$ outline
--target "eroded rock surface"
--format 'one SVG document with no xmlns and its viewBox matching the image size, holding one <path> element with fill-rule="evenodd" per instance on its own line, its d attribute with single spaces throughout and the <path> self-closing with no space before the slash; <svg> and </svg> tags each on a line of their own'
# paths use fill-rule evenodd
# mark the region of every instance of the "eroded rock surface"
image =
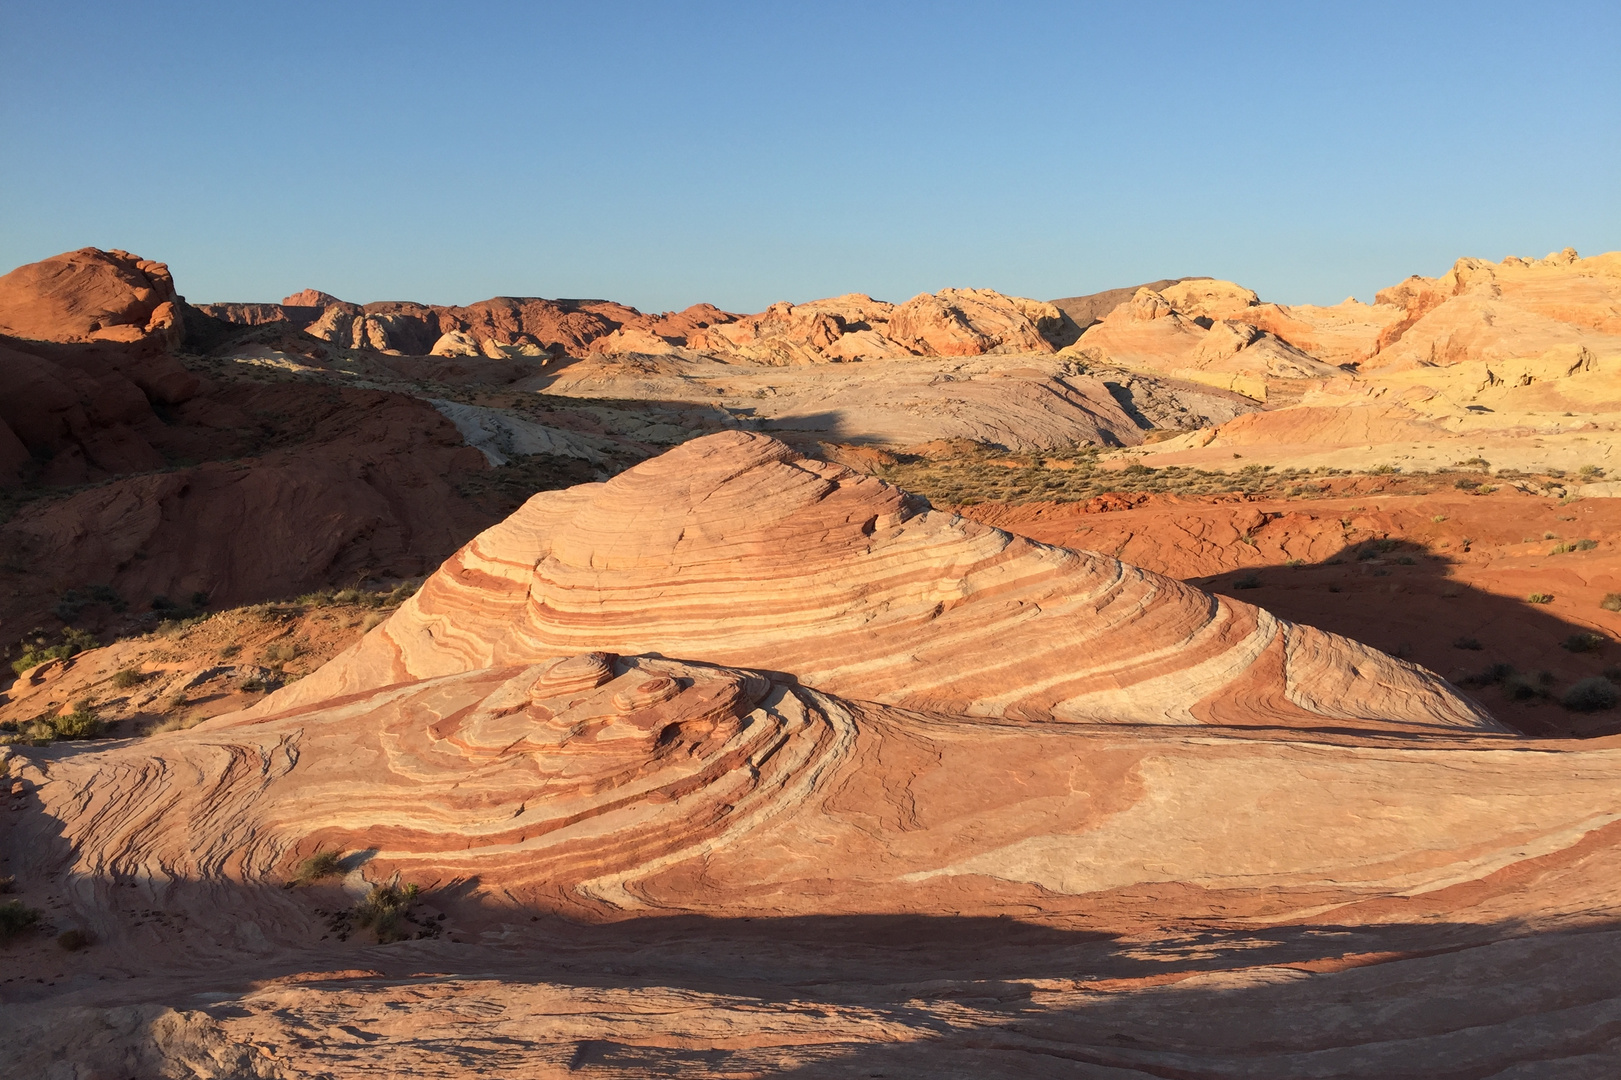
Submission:
<svg viewBox="0 0 1621 1080">
<path fill-rule="evenodd" d="M 775 439 L 726 432 L 691 442 L 601 484 L 536 496 L 520 512 L 471 542 L 359 648 L 283 694 L 284 706 L 419 679 L 598 648 L 684 657 L 790 672 L 813 686 L 846 696 L 954 713 L 1076 722 L 1304 726 L 1323 724 L 1496 730 L 1495 724 L 1428 673 L 1349 642 L 1092 553 L 1051 548 L 951 515 L 872 478 L 799 455 Z"/>
</svg>

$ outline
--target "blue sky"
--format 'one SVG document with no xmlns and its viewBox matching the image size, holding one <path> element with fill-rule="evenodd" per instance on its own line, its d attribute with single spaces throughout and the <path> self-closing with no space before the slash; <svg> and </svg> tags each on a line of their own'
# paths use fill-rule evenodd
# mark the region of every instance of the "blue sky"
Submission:
<svg viewBox="0 0 1621 1080">
<path fill-rule="evenodd" d="M 1363 298 L 1411 273 L 1440 274 L 1457 257 L 1621 249 L 1621 3 L 786 4 L 758 3 L 112 3 L 0 1 L 0 269 L 80 246 L 121 247 L 168 262 L 190 300 L 273 299 L 309 285 L 349 298 L 467 302 L 498 294 L 613 298 L 653 311 L 705 300 L 739 311 L 855 290 L 895 301 L 946 286 L 983 286 L 1046 299 L 1188 273 L 1232 278 L 1286 304 Z"/>
</svg>

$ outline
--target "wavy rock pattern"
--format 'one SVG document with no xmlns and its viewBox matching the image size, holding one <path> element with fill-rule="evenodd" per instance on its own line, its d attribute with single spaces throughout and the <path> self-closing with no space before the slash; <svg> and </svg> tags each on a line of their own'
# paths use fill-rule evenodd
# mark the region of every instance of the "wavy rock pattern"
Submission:
<svg viewBox="0 0 1621 1080">
<path fill-rule="evenodd" d="M 1113 895 L 1172 883 L 1207 894 L 1120 897 L 1137 912 L 1184 916 L 1238 910 L 1275 919 L 1370 904 L 1439 903 L 1489 919 L 1521 911 L 1527 877 L 1561 881 L 1539 913 L 1580 912 L 1604 903 L 1609 880 L 1591 854 L 1614 849 L 1621 816 L 1612 799 L 1621 750 L 1611 744 L 1557 754 L 1532 753 L 1510 736 L 1442 737 L 1441 743 L 1341 745 L 1079 725 L 1033 725 L 920 716 L 890 707 L 850 703 L 758 672 L 596 652 L 541 664 L 474 671 L 376 691 L 311 710 L 218 718 L 196 729 L 23 771 L 61 837 L 18 846 L 36 859 L 65 843 L 71 879 L 105 894 L 94 904 L 97 937 L 132 949 L 151 933 L 119 926 L 119 887 L 203 887 L 189 914 L 223 941 L 241 930 L 222 897 L 240 885 L 277 883 L 317 849 L 367 852 L 366 880 L 402 879 L 440 890 L 471 882 L 485 899 L 596 920 L 653 911 L 791 915 L 917 910 L 992 913 L 1031 904 L 1046 914 L 1113 911 Z M 296 920 L 296 904 L 274 895 L 252 902 L 261 935 Z"/>
<path fill-rule="evenodd" d="M 604 483 L 538 495 L 515 515 L 465 546 L 389 622 L 320 673 L 274 696 L 264 708 L 283 708 L 399 682 L 602 649 L 683 657 L 790 673 L 807 685 L 852 698 L 966 715 L 1075 722 L 1501 730 L 1430 673 L 1348 641 L 1092 553 L 1047 546 L 941 512 L 879 481 L 797 455 L 782 443 L 742 432 L 697 439 Z"/>
<path fill-rule="evenodd" d="M 1103 557 L 1044 545 L 927 509 L 903 493 L 755 436 L 730 434 L 694 442 L 608 482 L 541 496 L 463 549 L 396 617 L 343 658 L 251 710 L 139 741 L 12 752 L 1 837 L 26 899 L 96 942 L 66 991 L 1 979 L 0 1073 L 22 1075 L 493 1075 L 819 1075 L 939 1073 L 1169 1077 L 1430 1076 L 1441 1061 L 1458 1076 L 1607 1075 L 1616 1054 L 1615 869 L 1621 848 L 1621 739 L 1538 743 L 1504 733 L 1422 669 Z M 369 887 L 392 880 L 421 886 L 408 940 L 377 946 L 337 929 Z M 341 881 L 284 889 L 307 856 L 345 852 Z M 46 938 L 17 947 L 30 971 L 78 962 Z"/>
</svg>

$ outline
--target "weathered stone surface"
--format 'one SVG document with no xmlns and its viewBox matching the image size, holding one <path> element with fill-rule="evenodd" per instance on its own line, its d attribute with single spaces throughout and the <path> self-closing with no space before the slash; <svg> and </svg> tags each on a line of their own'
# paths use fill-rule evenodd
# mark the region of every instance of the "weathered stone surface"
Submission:
<svg viewBox="0 0 1621 1080">
<path fill-rule="evenodd" d="M 178 343 L 183 332 L 173 280 L 166 265 L 123 252 L 86 248 L 20 267 L 0 277 L 0 333 L 32 340 L 59 342 L 103 341 L 132 343 L 152 340 L 166 348 Z"/>
<path fill-rule="evenodd" d="M 1349 726 L 1495 730 L 1497 725 L 1428 673 L 1357 645 L 1093 554 L 1049 548 L 937 511 L 876 480 L 799 456 L 776 440 L 730 432 L 694 441 L 599 485 L 539 495 L 509 520 L 475 539 L 354 652 L 279 695 L 283 708 L 394 683 L 598 649 L 692 657 L 792 673 L 804 682 L 843 696 L 970 715 L 1097 723 L 1313 726 L 1329 721 Z"/>
</svg>

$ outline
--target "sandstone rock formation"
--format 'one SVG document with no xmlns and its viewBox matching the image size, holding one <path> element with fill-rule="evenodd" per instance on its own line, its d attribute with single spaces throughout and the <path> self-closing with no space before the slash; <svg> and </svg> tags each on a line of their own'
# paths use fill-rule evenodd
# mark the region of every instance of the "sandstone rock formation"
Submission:
<svg viewBox="0 0 1621 1080">
<path fill-rule="evenodd" d="M 167 266 L 123 252 L 86 248 L 20 267 L 0 277 L 0 333 L 32 340 L 63 342 L 98 341 L 133 343 L 152 340 L 167 348 L 179 343 L 183 330 L 177 294 Z"/>
<path fill-rule="evenodd" d="M 1071 722 L 1299 727 L 1326 723 L 1377 728 L 1495 730 L 1495 724 L 1428 673 L 1348 642 L 1092 554 L 1045 547 L 936 511 L 877 481 L 800 455 L 758 434 L 726 433 L 690 442 L 605 483 L 536 496 L 515 516 L 472 541 L 362 645 L 264 706 L 285 708 L 410 680 L 540 660 L 590 649 L 658 654 L 787 672 L 828 692 L 907 707 L 969 715 Z"/>
<path fill-rule="evenodd" d="M 1105 363 L 1209 382 L 1212 376 L 1250 376 L 1262 379 L 1324 379 L 1343 375 L 1340 371 L 1242 318 L 1256 303 L 1255 294 L 1229 282 L 1201 279 L 1172 286 L 1167 294 L 1144 288 L 1089 328 L 1063 352 L 1096 363 Z"/>
<path fill-rule="evenodd" d="M 1450 364 L 1468 360 L 1495 360 L 1536 356 L 1556 348 L 1587 348 L 1600 356 L 1621 353 L 1621 252 L 1583 259 L 1569 248 L 1540 260 L 1509 257 L 1499 264 L 1465 257 L 1440 279 L 1411 278 L 1377 295 L 1379 303 L 1402 309 L 1402 318 L 1382 331 L 1370 366 L 1397 367 Z"/>
<path fill-rule="evenodd" d="M 180 299 L 164 266 L 123 253 L 86 249 L 20 268 L 0 279 L 0 324 L 22 337 L 0 337 L 0 492 L 24 488 L 23 501 L 1 513 L 0 639 L 9 644 L 31 628 L 80 618 L 61 598 L 93 586 L 118 596 L 119 609 L 145 610 L 150 599 L 207 595 L 215 604 L 262 600 L 372 574 L 408 576 L 427 572 L 469 535 L 499 517 L 458 494 L 457 484 L 486 465 L 450 420 L 416 397 L 348 387 L 310 387 L 202 377 L 175 357 Z"/>
<path fill-rule="evenodd" d="M 86 960 L 38 938 L 13 947 L 65 989 L 9 983 L 0 1065 L 25 1075 L 58 1068 L 265 1076 L 376 1071 L 738 1075 L 971 1070 L 975 1075 L 1261 1076 L 1421 1076 L 1440 1060 L 1470 1075 L 1601 1075 L 1614 1053 L 1618 740 L 1532 743 L 1507 733 L 1421 668 L 1094 554 L 1045 546 L 926 508 L 906 494 L 752 435 L 724 434 L 690 444 L 607 482 L 543 495 L 460 551 L 407 606 L 353 651 L 255 707 L 184 731 L 78 751 L 12 751 L 2 831 L 24 897 L 96 944 Z M 374 945 L 355 923 L 355 902 L 390 884 L 421 887 L 393 928 L 410 939 Z M 301 864 L 321 851 L 337 855 L 333 878 L 297 886 Z M 1437 1007 L 1465 986 L 1469 1008 Z"/>
<path fill-rule="evenodd" d="M 185 403 L 199 392 L 200 380 L 165 353 L 181 335 L 180 304 L 166 267 L 125 253 L 88 248 L 18 268 L 0 278 L 0 488 L 33 478 L 52 484 L 70 484 L 163 466 L 163 452 L 177 442 L 153 409 Z"/>
</svg>

